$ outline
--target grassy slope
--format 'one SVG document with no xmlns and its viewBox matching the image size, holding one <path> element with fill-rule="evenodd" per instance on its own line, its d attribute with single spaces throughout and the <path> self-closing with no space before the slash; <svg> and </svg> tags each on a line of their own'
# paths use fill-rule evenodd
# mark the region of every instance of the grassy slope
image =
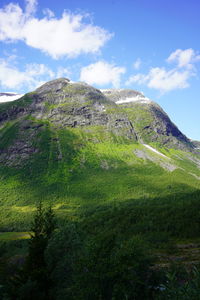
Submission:
<svg viewBox="0 0 200 300">
<path fill-rule="evenodd" d="M 13 241 L 17 240 L 30 239 L 30 234 L 27 232 L 4 232 L 0 233 L 0 239 L 1 243 L 3 241 Z"/>
<path fill-rule="evenodd" d="M 195 202 L 194 206 L 198 209 L 198 198 L 199 180 L 189 173 L 190 171 L 200 177 L 200 171 L 191 160 L 186 159 L 187 153 L 175 150 L 158 149 L 172 158 L 174 163 L 181 167 L 172 172 L 168 172 L 157 164 L 137 157 L 134 153 L 135 149 L 144 149 L 143 145 L 131 143 L 124 138 L 113 136 L 102 126 L 79 129 L 62 129 L 54 128 L 46 123 L 38 133 L 33 142 L 40 151 L 32 155 L 27 162 L 16 168 L 1 165 L 0 170 L 0 204 L 2 208 L 0 212 L 1 224 L 0 230 L 29 230 L 29 222 L 36 203 L 40 199 L 52 204 L 60 217 L 80 218 L 80 213 L 87 216 L 88 210 L 98 218 L 98 212 L 104 211 L 106 218 L 113 218 L 113 224 L 117 221 L 115 215 L 110 215 L 110 210 L 117 205 L 120 207 L 120 215 L 124 215 L 128 211 L 132 211 L 133 217 L 138 206 L 143 208 L 142 219 L 145 215 L 149 223 L 155 213 L 157 219 L 164 208 L 166 212 L 165 218 L 168 218 L 175 208 L 191 205 L 191 201 Z M 5 126 L 0 132 L 2 136 L 3 148 L 7 148 L 20 135 L 17 122 Z M 151 156 L 158 157 L 150 151 Z"/>
</svg>

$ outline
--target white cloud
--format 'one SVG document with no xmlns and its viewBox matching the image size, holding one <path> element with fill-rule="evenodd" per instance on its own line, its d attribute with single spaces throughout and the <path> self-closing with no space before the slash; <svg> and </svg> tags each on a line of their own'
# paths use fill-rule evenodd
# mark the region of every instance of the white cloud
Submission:
<svg viewBox="0 0 200 300">
<path fill-rule="evenodd" d="M 23 37 L 22 28 L 24 24 L 25 14 L 24 14 L 19 6 L 12 3 L 9 3 L 4 9 L 0 9 L 0 40 L 3 41 L 14 41 L 18 39 L 23 39 Z"/>
<path fill-rule="evenodd" d="M 116 65 L 112 64 L 102 61 L 98 61 L 98 62 L 89 65 L 81 69 L 80 80 L 88 83 L 89 84 L 95 84 L 99 86 L 104 86 L 110 84 L 111 84 L 116 88 L 120 86 L 121 76 L 123 74 L 127 71 L 124 67 L 114 66 Z"/>
<path fill-rule="evenodd" d="M 189 86 L 188 79 L 193 75 L 188 71 L 186 70 L 181 72 L 174 69 L 167 71 L 163 68 L 152 68 L 149 74 L 148 83 L 148 87 L 155 89 L 157 89 L 163 92 L 171 91 L 172 90 L 185 88 Z"/>
<path fill-rule="evenodd" d="M 168 57 L 167 62 L 174 62 L 178 65 L 176 67 L 169 70 L 163 67 L 161 68 L 159 67 L 151 68 L 147 74 L 140 73 L 133 75 L 127 80 L 126 85 L 130 85 L 136 83 L 141 85 L 145 85 L 150 88 L 158 90 L 162 93 L 165 93 L 177 89 L 183 89 L 189 87 L 189 79 L 196 75 L 194 63 L 200 60 L 200 56 L 192 49 L 181 50 L 179 49 L 174 52 Z"/>
<path fill-rule="evenodd" d="M 140 68 L 142 62 L 140 58 L 139 58 L 134 62 L 133 67 L 136 71 L 137 70 Z"/>
<path fill-rule="evenodd" d="M 178 49 L 172 53 L 171 54 L 168 58 L 167 61 L 170 62 L 174 62 L 178 64 L 178 67 L 182 68 L 183 67 L 191 68 L 195 62 L 200 60 L 200 55 L 192 49 L 190 49 L 192 48 L 184 50 Z"/>
<path fill-rule="evenodd" d="M 188 70 L 180 71 L 176 70 L 178 69 L 173 69 L 168 71 L 164 68 L 157 68 L 159 67 L 150 69 L 149 73 L 145 75 L 146 74 L 138 74 L 130 77 L 128 81 L 125 83 L 128 85 L 135 83 L 141 84 L 145 84 L 150 88 L 152 88 L 158 90 L 163 93 L 171 91 L 175 89 L 180 89 L 187 88 L 189 85 L 188 79 L 193 76 L 195 74 Z"/>
<path fill-rule="evenodd" d="M 109 32 L 102 28 L 94 25 L 90 22 L 88 23 L 86 19 L 88 16 L 81 14 L 74 14 L 64 11 L 62 17 L 59 19 L 54 17 L 53 12 L 47 9 L 45 17 L 40 19 L 35 17 L 34 13 L 36 9 L 37 1 L 33 0 L 26 0 L 26 7 L 24 12 L 19 5 L 11 3 L 0 9 L 0 41 L 11 42 L 22 41 L 26 43 L 26 45 L 36 48 L 56 59 L 63 56 L 74 57 L 84 53 L 97 53 L 101 48 L 112 36 Z"/>
<path fill-rule="evenodd" d="M 53 78 L 54 78 L 55 74 L 47 67 L 43 64 L 30 64 L 26 65 L 24 70 L 22 71 L 18 69 L 7 61 L 2 59 L 0 59 L 0 86 L 1 86 L 5 89 L 13 89 L 16 91 L 20 91 L 21 89 L 25 89 L 29 90 L 34 89 L 42 83 Z"/>
</svg>

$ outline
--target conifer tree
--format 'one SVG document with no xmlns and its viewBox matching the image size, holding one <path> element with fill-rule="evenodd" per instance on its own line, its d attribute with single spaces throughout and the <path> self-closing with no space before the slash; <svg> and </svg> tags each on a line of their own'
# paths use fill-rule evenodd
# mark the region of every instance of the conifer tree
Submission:
<svg viewBox="0 0 200 300">
<path fill-rule="evenodd" d="M 49 292 L 51 285 L 50 275 L 47 266 L 45 259 L 45 251 L 47 247 L 50 238 L 55 228 L 55 217 L 53 211 L 51 207 L 44 209 L 40 200 L 38 204 L 32 225 L 31 230 L 31 237 L 29 242 L 29 246 L 28 253 L 24 267 L 20 270 L 15 275 L 10 282 L 9 299 L 32 300 L 48 300 L 52 299 Z"/>
<path fill-rule="evenodd" d="M 32 230 L 31 237 L 29 245 L 29 251 L 26 264 L 26 272 L 29 277 L 32 281 L 36 283 L 37 287 L 43 295 L 43 299 L 49 299 L 48 292 L 50 284 L 50 280 L 46 265 L 45 258 L 44 254 L 50 238 L 55 228 L 55 217 L 53 211 L 51 207 L 45 210 L 43 207 L 41 202 L 39 202 L 34 219 L 31 230 Z"/>
</svg>

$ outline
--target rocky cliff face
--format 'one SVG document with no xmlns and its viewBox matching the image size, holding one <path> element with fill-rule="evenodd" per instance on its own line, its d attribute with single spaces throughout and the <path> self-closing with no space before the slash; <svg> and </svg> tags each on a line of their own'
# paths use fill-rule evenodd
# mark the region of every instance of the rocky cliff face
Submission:
<svg viewBox="0 0 200 300">
<path fill-rule="evenodd" d="M 71 83 L 68 79 L 62 78 L 47 83 L 42 86 L 32 93 L 26 95 L 19 100 L 11 104 L 0 107 L 0 123 L 3 123 L 9 120 L 24 116 L 30 115 L 37 119 L 48 120 L 52 123 L 60 127 L 79 127 L 97 125 L 101 125 L 107 127 L 107 129 L 119 135 L 126 135 L 131 139 L 136 139 L 133 127 L 127 116 L 123 111 L 119 111 L 117 105 L 108 99 L 101 91 L 90 86 L 84 83 Z"/>
<path fill-rule="evenodd" d="M 4 103 L 0 104 L 0 162 L 6 162 L 6 164 L 17 165 L 21 163 L 21 158 L 27 159 L 34 153 L 38 151 L 35 140 L 40 136 L 45 126 L 52 126 L 56 129 L 71 128 L 78 128 L 82 130 L 90 131 L 92 129 L 95 133 L 96 127 L 101 128 L 104 137 L 108 134 L 113 137 L 121 138 L 130 142 L 148 143 L 155 142 L 159 143 L 163 146 L 173 148 L 190 151 L 195 151 L 196 146 L 184 135 L 180 131 L 170 120 L 164 111 L 158 105 L 147 98 L 142 94 L 133 90 L 99 90 L 84 83 L 71 83 L 66 77 L 48 82 L 32 92 L 13 102 Z M 5 132 L 9 135 L 5 138 Z M 98 138 L 93 141 L 98 142 Z"/>
<path fill-rule="evenodd" d="M 194 150 L 195 146 L 177 127 L 175 124 L 173 124 L 168 116 L 162 109 L 160 106 L 146 97 L 142 93 L 132 90 L 119 90 L 111 89 L 109 90 L 102 90 L 105 96 L 120 106 L 121 110 L 127 113 L 127 116 L 134 126 L 137 137 L 140 142 L 143 143 L 157 142 L 166 147 L 175 148 L 184 150 Z"/>
</svg>

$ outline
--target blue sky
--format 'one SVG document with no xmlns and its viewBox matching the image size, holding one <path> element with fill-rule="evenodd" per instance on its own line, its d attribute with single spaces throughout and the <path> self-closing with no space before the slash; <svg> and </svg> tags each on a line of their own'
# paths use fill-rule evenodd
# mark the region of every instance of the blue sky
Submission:
<svg viewBox="0 0 200 300">
<path fill-rule="evenodd" d="M 194 0 L 187 1 L 173 0 L 103 0 L 99 1 L 89 0 L 58 1 L 34 0 L 15 0 L 11 2 L 7 0 L 1 0 L 0 9 L 0 91 L 11 91 L 23 93 L 33 90 L 46 81 L 60 77 L 67 77 L 74 81 L 84 81 L 99 88 L 129 88 L 141 91 L 148 97 L 160 104 L 180 130 L 190 138 L 200 140 L 200 124 L 199 120 L 200 100 L 200 1 Z"/>
</svg>

